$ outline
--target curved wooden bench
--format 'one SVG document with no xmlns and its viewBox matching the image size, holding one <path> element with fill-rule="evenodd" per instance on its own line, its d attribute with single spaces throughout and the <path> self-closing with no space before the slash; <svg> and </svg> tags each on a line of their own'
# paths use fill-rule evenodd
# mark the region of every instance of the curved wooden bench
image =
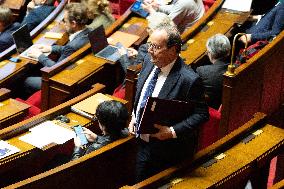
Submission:
<svg viewBox="0 0 284 189">
<path fill-rule="evenodd" d="M 17 153 L 7 157 L 0 159 L 0 174 L 1 176 L 0 187 L 6 186 L 15 182 L 22 180 L 39 173 L 43 171 L 43 167 L 45 163 L 49 161 L 49 159 L 63 150 L 66 153 L 70 153 L 73 144 L 72 140 L 67 142 L 62 145 L 51 145 L 47 147 L 42 150 L 35 147 L 19 140 L 18 138 L 25 133 L 27 133 L 30 128 L 38 124 L 48 120 L 52 120 L 59 115 L 65 115 L 70 118 L 70 123 L 66 123 L 68 127 L 71 127 L 78 124 L 85 126 L 95 125 L 94 130 L 98 130 L 97 123 L 71 112 L 71 106 L 99 92 L 103 92 L 104 86 L 100 84 L 96 84 L 93 89 L 77 97 L 50 110 L 6 128 L 0 130 L 0 139 L 8 141 L 12 145 L 18 147 L 21 151 Z"/>
<path fill-rule="evenodd" d="M 243 125 L 229 134 L 219 140 L 215 143 L 200 151 L 194 156 L 193 160 L 187 160 L 175 166 L 165 170 L 143 181 L 132 186 L 123 187 L 124 189 L 131 188 L 135 189 L 142 188 L 195 188 L 242 188 L 246 183 L 248 179 L 252 179 L 257 186 L 255 188 L 266 188 L 265 180 L 261 174 L 266 171 L 266 166 L 269 165 L 271 159 L 284 148 L 284 133 L 283 129 L 276 128 L 266 123 L 265 114 L 261 113 L 256 113 L 253 118 Z M 244 144 L 241 140 L 257 129 L 264 131 L 246 144 Z M 212 164 L 205 168 L 202 166 L 208 161 L 220 154 L 220 153 L 224 153 L 226 156 Z M 275 134 L 278 136 L 268 142 L 268 138 Z M 258 143 L 267 143 L 267 145 L 261 145 Z"/>
</svg>

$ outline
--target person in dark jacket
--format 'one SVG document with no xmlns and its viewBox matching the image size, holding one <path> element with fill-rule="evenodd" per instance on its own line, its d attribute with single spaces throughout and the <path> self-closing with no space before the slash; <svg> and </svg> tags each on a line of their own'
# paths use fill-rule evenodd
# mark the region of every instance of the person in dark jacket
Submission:
<svg viewBox="0 0 284 189">
<path fill-rule="evenodd" d="M 226 71 L 229 64 L 225 62 L 225 60 L 230 54 L 231 47 L 229 39 L 224 35 L 222 34 L 216 34 L 208 39 L 206 44 L 207 50 L 207 54 L 209 58 L 209 59 L 212 64 L 198 67 L 196 71 L 202 79 L 203 85 L 205 89 L 205 94 L 207 98 L 207 102 L 209 106 L 215 109 L 218 109 L 222 102 L 223 75 Z"/>
<path fill-rule="evenodd" d="M 30 32 L 32 30 L 42 22 L 45 18 L 49 16 L 49 14 L 53 11 L 55 7 L 53 6 L 54 2 L 54 0 L 31 0 L 27 6 L 27 10 L 28 8 L 26 15 L 23 20 L 21 24 L 22 25 L 26 24 Z"/>
<path fill-rule="evenodd" d="M 105 101 L 100 104 L 99 105 L 96 110 L 96 114 L 95 115 L 99 123 L 100 128 L 103 134 L 104 135 L 97 135 L 88 129 L 83 127 L 84 134 L 89 142 L 86 147 L 81 145 L 79 137 L 76 137 L 74 140 L 75 146 L 73 154 L 71 159 L 73 160 L 78 158 L 84 155 L 92 152 L 118 139 L 128 136 L 128 133 L 126 129 L 125 130 L 128 118 L 128 114 L 126 106 L 118 101 L 113 100 L 109 101 Z"/>
<path fill-rule="evenodd" d="M 14 44 L 12 33 L 17 30 L 20 26 L 20 24 L 18 23 L 13 23 L 12 12 L 10 9 L 2 6 L 0 6 L 0 52 L 2 52 Z"/>
<path fill-rule="evenodd" d="M 38 62 L 43 66 L 51 67 L 52 66 L 66 58 L 89 42 L 88 35 L 91 30 L 85 26 L 88 21 L 87 16 L 86 7 L 81 5 L 80 3 L 70 3 L 65 6 L 64 12 L 64 20 L 63 20 L 66 31 L 70 34 L 69 37 L 69 42 L 65 46 L 55 45 L 51 46 L 47 45 L 38 45 L 34 48 L 28 52 L 28 56 L 38 59 Z M 27 78 L 24 84 L 27 97 L 35 92 L 35 91 L 40 90 L 41 86 L 41 77 L 36 76 L 32 76 Z M 56 62 L 50 59 L 43 53 L 50 53 L 59 55 L 59 58 Z"/>
<path fill-rule="evenodd" d="M 246 38 L 247 36 L 247 39 L 248 43 L 253 42 L 253 43 L 260 40 L 268 40 L 273 37 L 274 37 L 280 33 L 284 28 L 284 4 L 283 2 L 279 2 L 279 3 L 261 18 L 257 23 L 257 24 L 250 28 L 246 31 L 246 37 L 244 35 L 239 38 L 240 41 L 244 43 L 246 42 Z"/>
</svg>

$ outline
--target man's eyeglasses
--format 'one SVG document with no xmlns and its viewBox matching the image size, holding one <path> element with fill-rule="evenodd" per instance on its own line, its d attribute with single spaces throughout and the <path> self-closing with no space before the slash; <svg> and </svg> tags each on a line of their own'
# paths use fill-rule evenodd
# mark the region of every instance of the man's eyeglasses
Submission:
<svg viewBox="0 0 284 189">
<path fill-rule="evenodd" d="M 147 42 L 149 50 L 150 48 L 155 51 L 161 49 L 162 47 L 156 44 L 150 43 L 152 42 Z"/>
</svg>

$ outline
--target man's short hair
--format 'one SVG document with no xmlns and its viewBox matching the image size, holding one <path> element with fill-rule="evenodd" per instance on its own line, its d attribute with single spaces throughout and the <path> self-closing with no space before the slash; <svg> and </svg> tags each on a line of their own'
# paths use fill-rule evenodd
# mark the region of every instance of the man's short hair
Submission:
<svg viewBox="0 0 284 189">
<path fill-rule="evenodd" d="M 101 125 L 105 127 L 107 134 L 108 132 L 111 136 L 118 137 L 120 136 L 122 130 L 126 127 L 128 119 L 128 112 L 126 106 L 122 103 L 118 101 L 114 100 L 110 100 L 112 101 L 105 101 L 99 104 L 96 110 L 96 116 Z"/>
<path fill-rule="evenodd" d="M 75 21 L 78 25 L 86 25 L 88 23 L 87 8 L 83 4 L 79 3 L 70 3 L 66 5 L 64 10 L 68 12 L 69 19 L 70 23 L 71 21 Z"/>
<path fill-rule="evenodd" d="M 175 25 L 174 23 L 168 15 L 164 13 L 160 12 L 156 12 L 152 13 L 146 18 L 148 22 L 148 28 L 152 30 L 156 29 L 156 28 L 160 26 L 158 25 L 164 24 Z"/>
<path fill-rule="evenodd" d="M 13 20 L 13 17 L 12 12 L 9 8 L 2 6 L 0 6 L 0 22 L 3 23 L 4 26 L 7 26 L 11 24 Z"/>
<path fill-rule="evenodd" d="M 216 34 L 208 39 L 206 45 L 207 51 L 212 55 L 210 56 L 214 59 L 221 59 L 225 58 L 230 54 L 231 46 L 229 39 L 224 35 L 222 34 Z"/>
<path fill-rule="evenodd" d="M 155 29 L 158 30 L 165 30 L 167 34 L 168 37 L 167 42 L 167 48 L 169 48 L 173 46 L 177 47 L 176 48 L 177 53 L 178 53 L 182 50 L 181 49 L 182 42 L 180 33 L 175 25 L 172 25 L 168 23 L 162 23 Z"/>
</svg>

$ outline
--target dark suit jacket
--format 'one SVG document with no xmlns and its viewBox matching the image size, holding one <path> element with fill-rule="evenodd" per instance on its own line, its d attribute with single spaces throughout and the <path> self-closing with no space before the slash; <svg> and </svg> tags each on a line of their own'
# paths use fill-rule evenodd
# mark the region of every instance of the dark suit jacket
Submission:
<svg viewBox="0 0 284 189">
<path fill-rule="evenodd" d="M 14 23 L 12 24 L 6 28 L 3 32 L 0 33 L 0 52 L 2 52 L 8 48 L 12 45 L 14 44 L 13 37 L 12 38 L 12 33 L 17 30 L 20 26 L 20 24 L 18 23 Z"/>
<path fill-rule="evenodd" d="M 196 71 L 202 79 L 205 90 L 205 94 L 208 95 L 209 99 L 208 104 L 209 106 L 215 109 L 218 109 L 222 102 L 222 98 L 223 78 L 223 74 L 226 72 L 228 64 L 220 60 L 217 60 L 214 64 L 203 66 L 197 67 Z"/>
<path fill-rule="evenodd" d="M 85 29 L 77 35 L 75 37 L 73 40 L 68 42 L 65 46 L 61 46 L 57 45 L 52 46 L 52 51 L 50 52 L 56 54 L 60 55 L 59 60 L 58 58 L 57 62 L 53 61 L 43 54 L 39 56 L 38 61 L 44 66 L 50 67 L 61 61 L 66 58 L 89 42 L 88 35 L 89 34 L 91 30 L 87 28 Z"/>
<path fill-rule="evenodd" d="M 259 40 L 264 40 L 277 35 L 284 29 L 284 3 L 280 3 L 269 11 L 258 23 L 256 23 L 258 24 L 247 30 L 247 33 L 252 34 L 251 37 L 252 42 L 255 42 Z"/>
<path fill-rule="evenodd" d="M 173 126 L 177 136 L 177 139 L 171 139 L 164 141 L 154 141 L 155 145 L 151 145 L 153 154 L 163 158 L 164 161 L 169 161 L 171 162 L 178 157 L 183 157 L 188 153 L 192 154 L 194 150 L 196 143 L 196 132 L 199 125 L 208 119 L 209 115 L 208 112 L 208 108 L 205 102 L 204 96 L 204 92 L 201 80 L 197 74 L 183 62 L 181 58 L 178 58 L 168 76 L 157 98 L 185 101 L 192 101 L 196 103 L 195 107 L 192 114 L 188 117 L 179 123 L 174 124 L 168 126 Z M 137 89 L 134 106 L 134 110 L 135 112 L 143 86 L 154 65 L 150 60 L 150 57 L 146 57 L 145 61 L 143 64 L 141 72 L 140 72 L 137 84 Z"/>
<path fill-rule="evenodd" d="M 53 6 L 43 5 L 41 6 L 40 6 L 31 10 L 24 18 L 22 22 L 22 25 L 27 24 L 29 31 L 33 30 L 33 29 L 41 23 L 45 18 L 49 16 L 49 14 L 53 11 L 55 7 Z"/>
</svg>

